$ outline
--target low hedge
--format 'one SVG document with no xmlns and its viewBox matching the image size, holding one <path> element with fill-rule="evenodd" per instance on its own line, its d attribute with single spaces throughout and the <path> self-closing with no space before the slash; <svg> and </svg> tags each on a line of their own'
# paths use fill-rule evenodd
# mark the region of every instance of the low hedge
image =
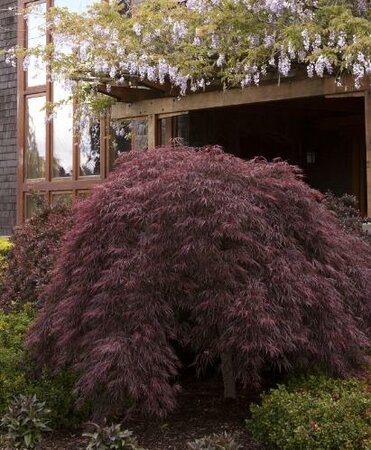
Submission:
<svg viewBox="0 0 371 450">
<path fill-rule="evenodd" d="M 271 447 L 288 450 L 358 450 L 371 448 L 371 394 L 366 384 L 360 381 L 332 379 L 322 375 L 318 376 L 313 375 L 290 382 L 287 386 L 281 385 L 262 396 L 261 405 L 251 405 L 252 418 L 246 422 L 249 429 L 257 439 Z"/>
</svg>

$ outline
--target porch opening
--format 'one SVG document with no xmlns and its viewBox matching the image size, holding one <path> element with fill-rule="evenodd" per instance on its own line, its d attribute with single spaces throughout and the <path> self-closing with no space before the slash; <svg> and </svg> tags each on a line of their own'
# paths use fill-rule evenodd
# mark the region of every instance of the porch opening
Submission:
<svg viewBox="0 0 371 450">
<path fill-rule="evenodd" d="M 365 214 L 367 209 L 366 184 L 365 119 L 363 97 L 313 97 L 306 99 L 281 101 L 212 109 L 204 109 L 192 111 L 185 115 L 162 118 L 158 126 L 158 144 L 165 144 L 172 138 L 180 138 L 186 143 L 192 146 L 215 144 L 222 146 L 224 150 L 242 158 L 250 159 L 256 156 L 262 156 L 269 160 L 280 158 L 303 169 L 306 182 L 313 187 L 323 192 L 330 190 L 339 195 L 347 193 L 357 197 L 361 211 Z"/>
</svg>

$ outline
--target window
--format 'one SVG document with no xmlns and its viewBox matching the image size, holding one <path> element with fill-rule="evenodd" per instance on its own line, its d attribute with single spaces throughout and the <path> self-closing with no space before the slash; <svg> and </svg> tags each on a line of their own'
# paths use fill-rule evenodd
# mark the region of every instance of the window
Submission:
<svg viewBox="0 0 371 450">
<path fill-rule="evenodd" d="M 52 147 L 52 152 L 53 156 L 52 161 L 52 176 L 55 178 L 60 178 L 71 177 L 73 173 L 73 147 L 74 143 L 73 134 L 73 105 L 71 101 L 70 103 L 61 105 L 56 111 L 53 118 L 52 127 L 53 138 Z M 69 92 L 59 83 L 53 83 L 53 101 L 57 102 L 69 97 Z"/>
<path fill-rule="evenodd" d="M 26 194 L 25 197 L 25 203 L 24 201 L 25 208 L 24 215 L 26 219 L 28 219 L 32 217 L 36 211 L 40 204 L 45 198 L 45 194 L 43 193 L 37 194 L 34 193 L 30 194 Z"/>
<path fill-rule="evenodd" d="M 119 155 L 132 149 L 143 150 L 148 148 L 148 117 L 123 120 L 111 128 L 106 120 L 86 120 L 82 126 L 74 123 L 73 113 L 76 106 L 71 98 L 71 93 L 65 85 L 58 81 L 50 82 L 45 65 L 35 58 L 25 61 L 23 76 L 18 77 L 18 85 L 20 112 L 19 140 L 23 143 L 23 165 L 19 165 L 18 190 L 18 223 L 29 217 L 35 212 L 35 204 L 33 192 L 39 192 L 52 203 L 58 200 L 67 201 L 75 201 L 87 196 L 94 185 L 103 181 L 114 166 L 114 162 Z M 35 47 L 50 42 L 51 37 L 46 30 L 44 12 L 52 6 L 67 7 L 74 12 L 81 12 L 90 5 L 101 0 L 19 0 L 19 9 L 32 5 L 36 6 L 19 28 L 18 39 L 21 46 Z M 62 103 L 55 111 L 52 117 L 47 117 L 46 102 Z M 182 117 L 176 119 L 176 130 L 183 130 Z M 67 44 L 64 49 L 68 54 L 70 50 Z M 182 136 L 186 131 L 178 131 Z"/>
<path fill-rule="evenodd" d="M 101 129 L 99 121 L 92 122 L 89 118 L 81 128 L 79 138 L 80 143 L 79 146 L 79 150 L 80 176 L 85 176 L 100 175 L 100 135 Z"/>
<path fill-rule="evenodd" d="M 145 119 L 127 119 L 129 120 L 116 121 L 111 124 L 111 135 L 109 151 L 109 170 L 113 169 L 115 161 L 120 154 L 132 150 L 146 150 L 148 147 L 148 121 Z"/>
<path fill-rule="evenodd" d="M 183 145 L 187 145 L 189 141 L 189 114 L 181 114 L 176 116 L 163 117 L 159 119 L 158 128 L 158 141 L 160 145 L 177 144 Z"/>
<path fill-rule="evenodd" d="M 73 193 L 71 192 L 52 192 L 51 197 L 51 203 L 54 204 L 59 203 L 68 204 L 72 204 Z"/>
<path fill-rule="evenodd" d="M 42 96 L 32 97 L 26 97 L 26 104 L 25 137 L 25 177 L 28 179 L 38 179 L 45 178 L 46 146 L 46 115 L 44 110 L 46 97 L 43 94 Z"/>
<path fill-rule="evenodd" d="M 51 203 L 58 199 L 69 200 L 77 198 L 80 192 L 86 192 L 95 184 L 106 177 L 106 158 L 101 158 L 101 153 L 105 151 L 105 141 L 100 134 L 106 129 L 99 123 L 86 123 L 80 132 L 74 127 L 73 118 L 74 106 L 69 89 L 56 80 L 53 84 L 48 80 L 45 64 L 36 58 L 29 58 L 23 63 L 24 75 L 18 78 L 18 90 L 20 97 L 20 114 L 19 138 L 23 144 L 23 165 L 19 165 L 18 223 L 31 215 L 35 210 L 32 192 L 42 192 Z M 50 6 L 66 7 L 80 13 L 89 5 L 93 4 L 97 0 L 39 0 L 33 1 L 19 0 L 19 8 L 32 7 L 19 30 L 18 37 L 20 46 L 35 47 L 50 42 L 51 36 L 46 32 L 45 13 Z M 52 118 L 48 118 L 45 107 L 48 101 L 58 102 L 68 100 L 55 110 Z M 67 45 L 65 51 L 70 51 Z"/>
<path fill-rule="evenodd" d="M 35 3 L 35 5 L 28 17 L 26 28 L 27 28 L 27 45 L 30 49 L 46 43 L 46 30 L 45 21 L 46 3 Z M 25 63 L 25 67 L 27 67 L 27 86 L 30 87 L 42 85 L 45 85 L 46 81 L 46 65 L 36 57 L 30 57 Z"/>
</svg>

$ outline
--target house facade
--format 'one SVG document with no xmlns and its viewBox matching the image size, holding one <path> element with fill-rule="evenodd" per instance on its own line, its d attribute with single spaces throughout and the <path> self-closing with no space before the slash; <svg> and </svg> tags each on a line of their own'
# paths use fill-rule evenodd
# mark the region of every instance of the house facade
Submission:
<svg viewBox="0 0 371 450">
<path fill-rule="evenodd" d="M 72 120 L 74 104 L 66 105 L 49 121 L 43 108 L 45 101 L 56 101 L 66 95 L 64 87 L 47 79 L 45 67 L 33 60 L 16 67 L 0 62 L 0 235 L 10 235 L 13 226 L 31 216 L 34 208 L 35 192 L 52 202 L 59 198 L 74 201 L 86 195 L 93 186 L 103 181 L 112 169 L 117 155 L 132 148 L 143 149 L 165 144 L 181 142 L 193 146 L 216 144 L 242 158 L 264 157 L 270 160 L 279 157 L 301 167 L 307 183 L 324 192 L 331 190 L 337 194 L 350 193 L 358 198 L 360 209 L 365 216 L 371 216 L 371 105 L 370 80 L 366 80 L 361 87 L 355 89 L 353 80 L 349 78 L 339 87 L 332 77 L 310 79 L 298 73 L 280 82 L 276 79 L 243 89 L 219 90 L 192 94 L 180 99 L 167 87 L 144 82 L 130 88 L 113 86 L 109 94 L 120 100 L 112 109 L 110 119 L 94 123 L 88 121 L 78 136 L 74 130 Z M 1 1 L 0 30 L 0 46 L 4 49 L 11 47 L 17 43 L 30 46 L 49 40 L 49 36 L 40 32 L 42 24 L 38 15 L 30 15 L 27 22 L 20 16 L 15 16 L 13 7 L 23 8 L 31 3 L 38 4 L 42 10 L 51 6 L 65 6 L 81 12 L 92 0 L 25 0 Z"/>
<path fill-rule="evenodd" d="M 10 65 L 6 64 L 4 60 L 0 58 L 0 235 L 9 235 L 16 222 L 16 200 L 17 178 L 17 72 L 16 68 Z M 17 2 L 13 0 L 2 0 L 0 3 L 0 48 L 8 48 L 17 44 L 17 19 L 12 8 L 16 7 Z"/>
</svg>

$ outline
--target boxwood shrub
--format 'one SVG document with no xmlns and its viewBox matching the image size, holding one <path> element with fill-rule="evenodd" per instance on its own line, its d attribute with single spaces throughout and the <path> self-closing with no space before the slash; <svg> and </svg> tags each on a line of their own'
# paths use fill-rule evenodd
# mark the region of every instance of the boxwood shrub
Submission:
<svg viewBox="0 0 371 450">
<path fill-rule="evenodd" d="M 261 405 L 252 404 L 251 409 L 252 418 L 246 422 L 249 429 L 257 439 L 271 447 L 288 450 L 358 450 L 371 448 L 371 394 L 365 382 L 354 380 L 342 380 L 328 378 L 322 375 L 313 375 L 297 380 L 291 381 L 287 386 L 281 385 L 262 396 Z"/>
</svg>

